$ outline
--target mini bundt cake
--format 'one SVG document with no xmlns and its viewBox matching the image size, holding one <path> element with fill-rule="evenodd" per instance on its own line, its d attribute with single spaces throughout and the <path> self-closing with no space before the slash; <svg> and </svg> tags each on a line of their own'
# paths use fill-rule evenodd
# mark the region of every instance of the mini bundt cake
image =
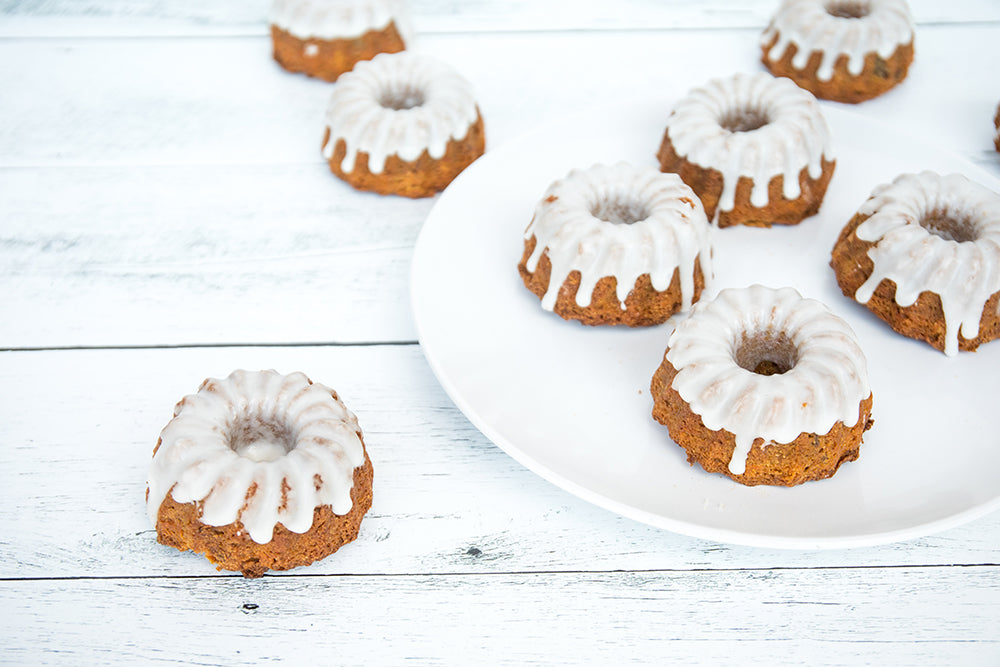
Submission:
<svg viewBox="0 0 1000 667">
<path fill-rule="evenodd" d="M 906 0 L 784 0 L 761 37 L 762 63 L 776 76 L 788 77 L 800 86 L 821 98 L 850 103 L 857 103 L 880 95 L 901 82 L 906 76 L 914 55 L 914 25 Z"/>
<path fill-rule="evenodd" d="M 271 7 L 270 20 L 274 59 L 287 70 L 302 73 L 329 81 L 336 81 L 340 75 L 351 70 L 357 62 L 371 59 L 380 52 L 394 53 L 404 50 L 409 36 L 409 21 L 407 8 L 403 0 L 274 0 Z"/>
<path fill-rule="evenodd" d="M 1000 337 L 1000 195 L 958 174 L 944 176 L 931 172 L 899 175 L 892 183 L 879 185 L 844 228 L 833 249 L 831 263 L 843 294 L 863 304 L 900 334 L 924 341 L 951 357 L 960 350 L 973 351 L 981 344 Z"/>
<path fill-rule="evenodd" d="M 844 462 L 857 459 L 863 434 L 871 425 L 872 394 L 869 386 L 866 360 L 851 328 L 819 301 L 803 298 L 792 288 L 773 289 L 755 285 L 747 288 L 722 290 L 715 300 L 699 302 L 670 336 L 664 359 L 652 378 L 653 418 L 667 426 L 671 438 L 687 452 L 689 463 L 699 463 L 706 471 L 721 473 L 742 484 L 791 486 L 832 476 Z"/>
<path fill-rule="evenodd" d="M 997 110 L 994 119 L 994 142 L 996 150 L 1000 152 L 1000 104 L 998 104 Z"/>
<path fill-rule="evenodd" d="M 638 326 L 659 324 L 697 300 L 711 271 L 710 227 L 698 197 L 675 174 L 662 174 L 652 167 L 639 168 L 622 162 L 613 166 L 597 165 L 585 170 L 572 170 L 568 176 L 551 184 L 536 207 L 533 217 L 524 234 L 524 251 L 518 269 L 526 287 L 541 299 L 541 308 L 588 325 L 619 324 Z"/>
<path fill-rule="evenodd" d="M 765 73 L 735 75 L 713 81 L 692 91 L 675 105 L 669 117 L 658 155 L 661 171 L 677 173 L 700 197 L 708 217 L 722 227 L 740 224 L 769 227 L 773 224 L 796 224 L 819 211 L 835 166 L 830 144 L 830 130 L 813 95 L 785 79 L 777 79 Z"/>
<path fill-rule="evenodd" d="M 360 63 L 336 83 L 329 103 L 322 151 L 332 172 L 356 189 L 412 197 L 430 196 L 443 189 L 462 171 L 486 151 L 483 121 L 469 83 L 450 67 L 426 56 L 403 52 L 376 56 L 370 61 Z"/>
<path fill-rule="evenodd" d="M 357 537 L 361 520 L 372 504 L 372 468 L 355 415 L 348 410 L 334 391 L 297 373 L 284 376 L 272 371 L 252 372 L 237 370 L 225 379 L 207 379 L 196 393 L 179 401 L 154 450 L 146 495 L 147 509 L 162 544 L 203 554 L 220 569 L 240 571 L 247 577 L 258 577 L 268 570 L 282 570 L 309 564 L 328 555 Z"/>
</svg>

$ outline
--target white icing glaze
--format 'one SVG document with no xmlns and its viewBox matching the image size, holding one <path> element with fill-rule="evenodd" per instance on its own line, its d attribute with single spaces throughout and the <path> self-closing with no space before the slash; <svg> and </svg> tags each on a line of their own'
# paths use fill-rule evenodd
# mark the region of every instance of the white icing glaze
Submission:
<svg viewBox="0 0 1000 667">
<path fill-rule="evenodd" d="M 1000 196 L 959 174 L 944 176 L 929 172 L 899 175 L 891 184 L 883 184 L 874 189 L 870 198 L 859 210 L 859 214 L 870 215 L 856 230 L 858 238 L 874 244 L 867 253 L 874 263 L 873 273 L 856 291 L 855 298 L 862 303 L 867 303 L 882 280 L 891 278 L 896 284 L 895 302 L 902 307 L 911 306 L 924 291 L 940 295 L 946 328 L 945 355 L 957 355 L 959 331 L 967 340 L 977 336 L 984 307 L 990 296 L 1000 290 Z M 921 226 L 920 221 L 931 214 L 943 214 L 967 220 L 975 226 L 977 240 L 961 242 L 939 236 Z"/>
<path fill-rule="evenodd" d="M 358 37 L 370 31 L 383 29 L 393 21 L 404 43 L 410 43 L 412 36 L 411 22 L 406 2 L 402 0 L 273 0 L 269 14 L 270 23 L 301 39 L 315 38 L 327 40 Z"/>
<path fill-rule="evenodd" d="M 784 0 L 761 37 L 762 46 L 767 47 L 777 35 L 777 40 L 766 54 L 766 61 L 778 62 L 791 44 L 796 44 L 797 51 L 790 64 L 797 70 L 804 70 L 812 52 L 821 52 L 821 61 L 817 71 L 817 78 L 822 81 L 832 80 L 836 61 L 842 55 L 847 55 L 847 71 L 856 77 L 863 71 L 866 54 L 874 52 L 884 59 L 890 58 L 897 48 L 912 42 L 914 33 L 913 20 L 906 0 Z M 867 15 L 859 18 L 846 18 L 830 14 L 827 9 L 845 5 L 867 7 Z"/>
<path fill-rule="evenodd" d="M 704 86 L 693 90 L 676 104 L 667 122 L 667 131 L 676 153 L 701 167 L 720 171 L 723 179 L 723 189 L 718 206 L 719 211 L 731 211 L 734 207 L 737 182 L 741 175 L 752 178 L 751 204 L 759 208 L 769 203 L 768 184 L 777 175 L 783 175 L 783 196 L 789 200 L 800 197 L 799 173 L 805 168 L 812 179 L 822 176 L 823 159 L 832 160 L 830 131 L 814 96 L 785 78 L 776 78 L 766 73 L 741 74 L 711 80 Z M 769 121 L 755 130 L 734 132 L 720 125 L 727 117 L 743 115 L 747 113 L 764 117 Z"/>
<path fill-rule="evenodd" d="M 201 521 L 208 526 L 225 526 L 240 520 L 255 543 L 268 543 L 278 522 L 294 533 L 304 533 L 311 528 L 315 507 L 329 505 L 334 513 L 342 516 L 350 511 L 354 469 L 364 464 L 364 451 L 357 419 L 327 386 L 311 382 L 301 372 L 283 376 L 274 371 L 253 372 L 238 370 L 225 379 L 207 379 L 197 394 L 186 396 L 175 409 L 175 416 L 163 430 L 149 470 L 147 512 L 155 525 L 160 506 L 168 493 L 179 503 L 201 502 Z M 253 483 L 258 486 L 249 501 L 246 494 Z M 287 485 L 286 502 L 282 507 L 282 485 Z M 277 425 L 283 436 L 267 425 Z"/>
<path fill-rule="evenodd" d="M 574 170 L 566 177 L 551 184 L 536 207 L 533 219 L 525 231 L 525 240 L 535 236 L 538 242 L 526 263 L 528 272 L 534 272 L 543 253 L 547 251 L 552 265 L 549 286 L 541 301 L 543 309 L 551 311 L 555 305 L 560 287 L 572 271 L 580 271 L 581 279 L 575 302 L 582 307 L 589 306 L 596 283 L 604 276 L 615 276 L 617 284 L 617 296 L 623 307 L 638 277 L 648 273 L 654 290 L 665 291 L 670 286 L 675 270 L 679 270 L 683 310 L 690 308 L 694 294 L 694 266 L 697 259 L 707 281 L 711 276 L 710 228 L 700 201 L 693 191 L 674 174 L 665 174 L 652 167 L 634 167 L 624 162 L 612 166 L 595 165 L 585 170 Z M 594 209 L 601 206 L 645 211 L 646 218 L 628 224 L 611 222 L 595 217 Z"/>
<path fill-rule="evenodd" d="M 332 158 L 337 141 L 343 139 L 348 149 L 340 167 L 346 172 L 353 171 L 357 154 L 363 152 L 368 154 L 368 169 L 373 173 L 382 173 L 387 156 L 395 154 L 405 161 L 415 161 L 425 149 L 434 160 L 443 157 L 449 140 L 461 141 L 478 118 L 478 109 L 469 83 L 449 66 L 426 56 L 407 52 L 380 54 L 370 61 L 359 62 L 352 71 L 342 75 L 334 86 L 325 121 L 331 134 L 323 149 L 323 155 L 328 160 Z M 422 98 L 422 103 L 411 108 L 394 109 L 381 105 L 384 99 Z"/>
<path fill-rule="evenodd" d="M 819 301 L 804 298 L 793 288 L 774 289 L 756 285 L 746 288 L 722 290 L 714 300 L 697 303 L 688 318 L 679 323 L 669 340 L 666 358 L 678 371 L 671 385 L 710 430 L 724 429 L 734 434 L 736 446 L 728 469 L 734 474 L 744 474 L 748 454 L 756 438 L 763 438 L 766 445 L 789 443 L 803 433 L 827 434 L 838 421 L 853 427 L 861 418 L 860 403 L 870 395 L 866 359 L 850 326 Z M 794 347 L 798 358 L 792 367 L 782 374 L 762 375 L 739 366 L 735 356 L 745 333 L 750 338 L 763 333 L 784 334 Z"/>
</svg>

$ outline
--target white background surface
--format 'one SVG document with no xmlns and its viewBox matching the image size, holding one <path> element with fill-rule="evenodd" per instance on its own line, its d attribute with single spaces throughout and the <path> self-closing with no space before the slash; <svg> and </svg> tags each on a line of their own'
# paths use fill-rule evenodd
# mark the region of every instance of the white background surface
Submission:
<svg viewBox="0 0 1000 667">
<path fill-rule="evenodd" d="M 251 662 L 312 659 L 345 664 L 591 663 L 996 664 L 1000 661 L 1000 516 L 996 512 L 944 533 L 878 547 L 817 552 L 729 546 L 650 527 L 590 505 L 534 475 L 490 443 L 452 405 L 423 360 L 410 313 L 409 274 L 414 242 L 434 200 L 414 201 L 356 193 L 329 174 L 318 153 L 328 84 L 285 73 L 270 60 L 264 2 L 7 1 L 0 4 L 0 483 L 0 659 L 12 663 Z M 149 455 L 174 403 L 205 379 L 240 367 L 300 370 L 336 389 L 359 416 L 375 468 L 375 501 L 357 541 L 317 565 L 253 581 L 215 571 L 205 559 L 158 545 L 141 506 Z M 413 2 L 418 49 L 454 64 L 475 84 L 487 127 L 488 151 L 538 125 L 599 102 L 652 93 L 676 96 L 712 76 L 757 69 L 757 37 L 776 2 L 583 2 L 449 2 Z M 947 148 L 1000 176 L 1000 157 L 990 147 L 1000 51 L 1000 7 L 991 0 L 944 3 L 913 0 L 918 25 L 916 62 L 902 87 L 852 110 Z"/>
</svg>

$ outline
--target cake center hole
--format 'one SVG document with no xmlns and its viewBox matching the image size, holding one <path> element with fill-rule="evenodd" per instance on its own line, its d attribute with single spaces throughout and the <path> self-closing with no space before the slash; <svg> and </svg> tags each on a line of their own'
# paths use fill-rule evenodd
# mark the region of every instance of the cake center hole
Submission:
<svg viewBox="0 0 1000 667">
<path fill-rule="evenodd" d="M 591 207 L 590 211 L 593 216 L 603 221 L 614 224 L 631 224 L 642 221 L 649 217 L 649 211 L 645 204 L 628 197 L 609 197 L 597 201 Z"/>
<path fill-rule="evenodd" d="M 770 118 L 764 110 L 756 108 L 741 108 L 732 110 L 725 114 L 720 121 L 720 126 L 732 133 L 745 132 L 749 132 L 760 128 L 766 125 L 770 122 Z"/>
<path fill-rule="evenodd" d="M 397 89 L 388 89 L 382 92 L 378 99 L 379 104 L 384 108 L 397 111 L 413 109 L 422 106 L 425 102 L 425 97 L 423 91 L 415 88 L 406 87 Z"/>
<path fill-rule="evenodd" d="M 925 215 L 920 221 L 920 225 L 930 233 L 941 238 L 959 243 L 973 242 L 978 239 L 978 230 L 975 221 L 968 216 L 951 214 L 946 210 L 938 210 Z"/>
<path fill-rule="evenodd" d="M 255 415 L 242 415 L 235 420 L 227 435 L 227 445 L 241 456 L 259 462 L 275 461 L 295 448 L 295 438 L 290 428 L 280 421 Z"/>
<path fill-rule="evenodd" d="M 735 350 L 735 360 L 740 367 L 757 374 L 767 376 L 786 373 L 794 367 L 798 360 L 798 350 L 786 334 L 767 331 L 760 332 L 744 333 Z"/>
<path fill-rule="evenodd" d="M 849 19 L 859 19 L 868 16 L 870 12 L 870 8 L 869 3 L 861 0 L 830 0 L 825 5 L 826 12 L 833 17 Z"/>
</svg>

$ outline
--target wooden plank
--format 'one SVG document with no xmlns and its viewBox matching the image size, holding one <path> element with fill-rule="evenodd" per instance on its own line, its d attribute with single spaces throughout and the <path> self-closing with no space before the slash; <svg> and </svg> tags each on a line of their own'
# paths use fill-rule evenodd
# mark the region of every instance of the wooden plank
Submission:
<svg viewBox="0 0 1000 667">
<path fill-rule="evenodd" d="M 283 72 L 271 59 L 267 39 L 257 37 L 235 38 L 0 41 L 0 59 L 24 65 L 0 70 L 0 114 L 7 122 L 0 136 L 0 167 L 124 165 L 317 164 L 330 84 Z M 579 33 L 427 37 L 419 50 L 454 65 L 473 83 L 486 123 L 489 150 L 546 121 L 555 121 L 609 99 L 641 99 L 644 95 L 679 96 L 712 77 L 759 69 L 758 32 L 745 29 L 678 33 Z M 999 25 L 982 27 L 931 27 L 921 33 L 911 77 L 887 95 L 851 109 L 933 139 L 973 158 L 992 148 L 992 118 L 997 100 L 989 86 L 968 83 L 992 81 L 992 65 Z M 962 63 L 963 77 L 952 76 L 955 63 Z"/>
<path fill-rule="evenodd" d="M 521 664 L 663 662 L 994 664 L 1000 661 L 1000 512 L 935 536 L 883 547 L 814 553 L 718 545 L 641 525 L 586 504 L 524 470 L 472 428 L 441 391 L 415 345 L 408 346 L 80 350 L 0 353 L 0 662 L 225 662 L 308 657 L 345 664 L 447 663 L 474 659 Z M 356 194 L 327 175 L 315 144 L 329 86 L 282 72 L 270 61 L 263 20 L 267 2 L 0 0 L 0 80 L 0 301 L 5 304 L 0 347 L 268 342 L 412 340 L 406 281 L 413 240 L 432 203 Z M 357 542 L 315 566 L 256 581 L 218 574 L 203 558 L 157 545 L 141 501 L 151 447 L 174 402 L 209 375 L 224 375 L 236 367 L 298 369 L 337 387 L 362 419 L 376 465 L 376 503 Z M 420 50 L 460 65 L 479 91 L 492 145 L 605 98 L 689 88 L 710 76 L 756 67 L 756 37 L 773 3 L 583 2 L 570 14 L 552 2 L 416 3 Z M 993 0 L 941 3 L 913 0 L 921 26 L 916 66 L 904 87 L 857 110 L 934 139 L 1000 173 L 989 143 L 995 91 L 969 82 L 992 81 L 1000 9 Z M 691 25 L 742 28 L 685 34 L 672 28 Z M 931 22 L 994 22 L 953 28 Z"/>
<path fill-rule="evenodd" d="M 421 33 L 482 32 L 507 31 L 688 29 L 763 27 L 777 5 L 776 1 L 737 2 L 733 0 L 702 0 L 696 3 L 683 0 L 630 0 L 608 3 L 597 0 L 581 0 L 568 5 L 558 0 L 531 1 L 527 0 L 471 0 L 460 2 L 410 2 L 415 28 Z M 148 35 L 262 34 L 266 28 L 268 0 L 205 3 L 192 0 L 164 3 L 152 0 L 4 0 L 0 5 L 0 36 Z M 914 15 L 919 24 L 1000 21 L 1000 8 L 990 0 L 963 0 L 959 2 L 941 3 L 934 0 L 909 0 Z"/>
<path fill-rule="evenodd" d="M 995 664 L 1000 657 L 1000 579 L 993 568 L 902 568 L 879 570 L 848 568 L 751 572 L 640 572 L 426 576 L 286 577 L 248 581 L 236 578 L 0 582 L 5 660 L 20 663 L 50 662 L 122 664 L 157 660 L 204 664 L 290 659 L 296 662 L 329 661 L 339 664 L 450 664 L 478 660 L 494 664 L 659 664 L 663 662 L 706 664 Z"/>
<path fill-rule="evenodd" d="M 880 547 L 818 552 L 772 550 L 718 544 L 648 527 L 587 504 L 527 471 L 484 438 L 453 405 L 437 385 L 417 346 L 379 346 L 24 352 L 0 354 L 0 386 L 5 388 L 0 415 L 0 578 L 215 575 L 215 570 L 204 558 L 158 545 L 143 508 L 146 473 L 153 445 L 180 397 L 195 391 L 204 377 L 223 377 L 236 368 L 275 368 L 283 372 L 301 370 L 336 389 L 359 417 L 375 468 L 375 502 L 357 541 L 321 563 L 295 572 L 326 574 L 487 573 L 528 571 L 852 567 L 911 565 L 998 564 L 996 546 L 1000 541 L 1000 512 L 938 535 Z"/>
<path fill-rule="evenodd" d="M 0 138 L 0 166 L 319 164 L 324 115 L 331 88 L 328 83 L 285 72 L 271 59 L 269 42 L 260 36 L 227 38 L 0 41 L 0 58 L 25 62 L 25 67 L 0 70 L 0 82 L 7 94 L 0 98 L 0 114 L 9 121 Z M 662 34 L 463 35 L 427 37 L 419 51 L 453 64 L 472 82 L 485 120 L 488 150 L 551 118 L 559 118 L 608 98 L 632 97 L 668 86 L 681 93 L 710 76 L 741 68 L 757 68 L 757 34 L 743 30 L 684 34 L 666 40 Z M 678 55 L 696 50 L 705 53 L 697 63 L 680 63 Z"/>
<path fill-rule="evenodd" d="M 60 41 L 52 40 L 7 41 L 0 43 L 0 55 L 25 61 L 26 67 L 4 69 L 0 79 L 9 90 L 0 102 L 0 110 L 12 123 L 0 137 L 4 166 L 232 164 L 318 163 L 329 84 L 285 73 L 273 61 L 264 38 L 208 39 Z"/>
<path fill-rule="evenodd" d="M 0 216 L 4 221 L 0 239 L 0 298 L 5 304 L 5 321 L 0 330 L 0 347 L 247 341 L 256 342 L 360 340 L 415 340 L 407 287 L 412 245 L 432 202 L 357 193 L 317 165 L 165 167 L 34 168 L 0 170 Z"/>
</svg>

